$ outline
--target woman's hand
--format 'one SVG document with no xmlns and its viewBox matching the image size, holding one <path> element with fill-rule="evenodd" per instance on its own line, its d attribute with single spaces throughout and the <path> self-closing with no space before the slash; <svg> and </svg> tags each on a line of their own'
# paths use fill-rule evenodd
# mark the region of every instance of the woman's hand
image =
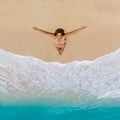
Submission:
<svg viewBox="0 0 120 120">
<path fill-rule="evenodd" d="M 40 30 L 38 28 L 34 27 L 33 28 L 33 29 L 38 30 Z"/>
</svg>

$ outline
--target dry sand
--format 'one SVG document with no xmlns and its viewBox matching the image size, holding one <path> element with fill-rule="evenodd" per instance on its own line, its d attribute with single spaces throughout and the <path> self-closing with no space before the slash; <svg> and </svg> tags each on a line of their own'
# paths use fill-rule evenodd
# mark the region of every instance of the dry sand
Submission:
<svg viewBox="0 0 120 120">
<path fill-rule="evenodd" d="M 63 63 L 68 62 L 75 60 L 82 60 L 86 59 L 88 60 L 92 60 L 98 57 L 111 52 L 119 48 L 120 46 L 120 0 L 0 0 L 0 48 L 6 50 L 19 54 L 29 56 L 33 56 L 41 59 L 47 61 L 58 61 Z M 60 27 L 65 29 L 66 33 L 83 25 L 88 25 L 87 29 L 85 29 L 67 39 L 67 45 L 62 56 L 59 56 L 56 49 L 54 45 L 54 40 L 51 38 L 33 30 L 32 27 L 35 26 L 43 29 L 47 31 L 54 32 L 56 28 Z"/>
</svg>

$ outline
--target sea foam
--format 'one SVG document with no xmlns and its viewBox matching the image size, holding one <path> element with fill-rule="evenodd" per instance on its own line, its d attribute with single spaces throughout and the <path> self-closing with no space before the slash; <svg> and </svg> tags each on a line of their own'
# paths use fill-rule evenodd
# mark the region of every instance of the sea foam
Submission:
<svg viewBox="0 0 120 120">
<path fill-rule="evenodd" d="M 120 49 L 112 53 L 103 56 L 91 61 L 83 60 L 85 61 L 75 61 L 68 63 L 64 64 L 57 62 L 46 62 L 36 58 L 28 56 L 24 56 L 18 55 L 12 53 L 1 49 L 0 52 L 0 96 L 4 95 L 25 96 L 36 96 L 43 97 L 41 96 L 50 97 L 55 96 L 59 97 L 66 96 L 74 96 L 78 98 L 82 98 L 86 96 L 89 97 L 96 97 L 98 98 L 109 97 L 111 98 L 120 97 Z"/>
</svg>

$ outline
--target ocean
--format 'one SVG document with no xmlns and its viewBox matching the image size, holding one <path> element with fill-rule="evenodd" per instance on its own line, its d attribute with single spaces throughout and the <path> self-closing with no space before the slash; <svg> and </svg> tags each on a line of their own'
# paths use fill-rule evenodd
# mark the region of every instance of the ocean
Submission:
<svg viewBox="0 0 120 120">
<path fill-rule="evenodd" d="M 62 107 L 58 106 L 57 107 L 53 106 L 32 106 L 28 105 L 30 106 L 0 106 L 0 120 L 90 120 L 120 120 L 120 107 L 114 107 L 106 108 L 102 107 L 89 109 L 83 109 L 71 107 L 67 107 L 63 106 Z"/>
<path fill-rule="evenodd" d="M 46 62 L 36 58 L 28 56 L 23 56 L 14 54 L 10 52 L 1 49 L 0 52 L 0 120 L 120 120 L 120 49 L 116 50 L 116 51 L 106 55 L 100 57 L 92 61 L 85 60 L 83 61 L 75 61 L 68 63 L 64 64 L 57 62 Z"/>
</svg>

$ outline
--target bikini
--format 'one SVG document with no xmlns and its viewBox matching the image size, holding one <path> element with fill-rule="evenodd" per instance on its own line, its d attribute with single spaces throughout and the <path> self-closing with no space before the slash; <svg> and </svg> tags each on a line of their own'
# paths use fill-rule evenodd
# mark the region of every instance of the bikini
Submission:
<svg viewBox="0 0 120 120">
<path fill-rule="evenodd" d="M 64 47 L 66 43 L 65 39 L 66 41 L 66 38 L 64 38 L 64 42 L 62 43 L 56 43 L 56 47 Z"/>
</svg>

